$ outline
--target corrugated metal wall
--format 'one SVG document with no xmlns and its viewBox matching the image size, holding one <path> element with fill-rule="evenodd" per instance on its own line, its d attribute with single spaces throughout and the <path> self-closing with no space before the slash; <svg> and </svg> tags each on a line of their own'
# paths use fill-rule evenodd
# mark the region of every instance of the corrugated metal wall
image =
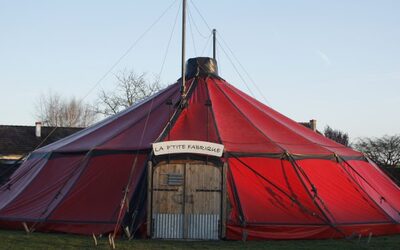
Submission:
<svg viewBox="0 0 400 250">
<path fill-rule="evenodd" d="M 153 214 L 153 222 L 154 220 L 153 229 L 153 238 L 172 239 L 183 239 L 184 235 L 183 232 L 183 221 L 184 215 L 182 214 Z"/>
<path fill-rule="evenodd" d="M 188 232 L 187 237 L 191 239 L 212 240 L 219 240 L 219 222 L 220 216 L 217 214 L 189 214 L 188 219 Z"/>
</svg>

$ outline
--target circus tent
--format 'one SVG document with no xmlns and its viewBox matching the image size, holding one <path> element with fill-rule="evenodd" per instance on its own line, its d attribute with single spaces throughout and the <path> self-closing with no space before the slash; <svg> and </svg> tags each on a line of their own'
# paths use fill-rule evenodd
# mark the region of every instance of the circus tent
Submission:
<svg viewBox="0 0 400 250">
<path fill-rule="evenodd" d="M 373 163 L 360 153 L 326 138 L 305 127 L 249 96 L 218 76 L 216 61 L 209 58 L 194 58 L 188 60 L 185 93 L 182 92 L 180 79 L 160 92 L 116 115 L 110 117 L 69 137 L 34 151 L 7 183 L 0 188 L 0 226 L 4 228 L 31 229 L 82 234 L 102 234 L 111 232 L 117 227 L 120 232 L 127 231 L 132 235 L 157 238 L 219 239 L 299 239 L 336 238 L 354 235 L 386 235 L 400 232 L 400 189 Z M 206 145 L 220 145 L 223 149 L 220 157 L 199 151 L 187 151 L 191 142 L 198 149 L 207 149 Z M 184 150 L 158 155 L 153 151 L 156 143 L 167 147 L 180 142 Z"/>
</svg>

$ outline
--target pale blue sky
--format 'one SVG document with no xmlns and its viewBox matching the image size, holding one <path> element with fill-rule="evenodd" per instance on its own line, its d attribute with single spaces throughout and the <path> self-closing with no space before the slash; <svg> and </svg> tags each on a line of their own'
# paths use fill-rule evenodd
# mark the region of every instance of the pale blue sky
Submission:
<svg viewBox="0 0 400 250">
<path fill-rule="evenodd" d="M 209 31 L 191 3 L 194 2 L 212 28 L 216 29 L 238 58 L 267 100 L 268 105 L 297 121 L 306 121 L 312 118 L 318 119 L 318 128 L 322 130 L 326 124 L 349 133 L 352 139 L 362 136 L 377 136 L 400 133 L 400 1 L 333 0 L 329 1 L 268 1 L 188 0 L 190 12 L 202 35 L 198 33 L 193 24 L 188 26 L 188 57 L 211 55 L 211 46 L 206 47 L 205 54 L 200 54 L 206 44 Z M 39 95 L 50 89 L 68 96 L 83 97 L 127 49 L 174 0 L 155 1 L 144 0 L 128 1 L 12 1 L 0 0 L 0 124 L 34 124 L 34 105 Z M 114 74 L 125 69 L 158 74 L 160 69 L 179 4 L 178 0 L 160 21 L 132 50 L 84 101 L 93 102 L 100 88 L 110 89 L 115 81 Z M 161 78 L 164 84 L 173 83 L 180 76 L 180 16 Z M 219 47 L 218 56 L 221 76 L 237 87 L 250 93 L 228 59 Z M 244 72 L 240 71 L 257 99 L 265 102 Z M 195 42 L 193 47 L 192 32 Z"/>
</svg>

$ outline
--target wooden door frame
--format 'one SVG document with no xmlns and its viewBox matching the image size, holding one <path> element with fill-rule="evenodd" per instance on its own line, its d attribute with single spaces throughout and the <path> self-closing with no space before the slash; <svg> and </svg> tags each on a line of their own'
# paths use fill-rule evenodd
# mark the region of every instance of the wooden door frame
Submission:
<svg viewBox="0 0 400 250">
<path fill-rule="evenodd" d="M 148 195 L 147 208 L 147 237 L 152 239 L 153 233 L 153 183 L 154 173 L 155 169 L 163 165 L 168 164 L 184 164 L 184 175 L 185 181 L 183 189 L 183 212 L 185 208 L 185 198 L 186 194 L 185 190 L 186 182 L 186 169 L 188 164 L 197 164 L 201 163 L 207 165 L 217 168 L 220 172 L 221 176 L 221 185 L 220 208 L 220 221 L 219 238 L 223 240 L 226 236 L 227 205 L 227 188 L 226 184 L 227 170 L 227 163 L 220 162 L 216 164 L 212 161 L 205 160 L 207 161 L 184 159 L 178 160 L 169 160 L 157 162 L 157 163 L 154 167 L 152 161 L 148 161 L 147 168 L 147 176 L 148 184 L 147 191 Z M 187 221 L 188 220 L 184 219 L 184 239 L 186 239 L 187 233 Z M 185 211 L 183 214 L 185 215 Z"/>
<path fill-rule="evenodd" d="M 148 184 L 147 191 L 147 222 L 146 220 L 147 228 L 146 226 L 147 232 L 147 237 L 150 238 L 152 237 L 152 209 L 153 197 L 152 192 L 153 180 L 152 175 L 153 177 L 153 166 L 152 161 L 148 161 L 147 170 L 147 180 Z"/>
</svg>

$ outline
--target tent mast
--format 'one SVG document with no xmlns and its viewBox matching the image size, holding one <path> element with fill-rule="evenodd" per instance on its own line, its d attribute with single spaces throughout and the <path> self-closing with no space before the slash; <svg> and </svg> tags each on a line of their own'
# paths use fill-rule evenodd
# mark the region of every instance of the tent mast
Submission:
<svg viewBox="0 0 400 250">
<path fill-rule="evenodd" d="M 181 69 L 182 87 L 182 94 L 181 92 L 183 99 L 186 95 L 185 76 L 186 67 L 185 66 L 185 48 L 186 30 L 186 0 L 182 0 L 182 43 L 182 50 L 181 65 Z"/>
<path fill-rule="evenodd" d="M 216 60 L 216 29 L 213 29 L 212 33 L 213 35 L 213 59 Z"/>
</svg>

